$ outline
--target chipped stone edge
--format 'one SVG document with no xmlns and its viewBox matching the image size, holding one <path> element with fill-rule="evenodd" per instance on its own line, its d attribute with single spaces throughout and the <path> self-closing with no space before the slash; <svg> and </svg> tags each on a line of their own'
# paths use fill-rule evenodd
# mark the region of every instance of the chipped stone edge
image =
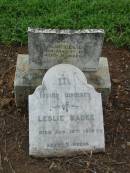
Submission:
<svg viewBox="0 0 130 173">
<path fill-rule="evenodd" d="M 69 35 L 74 34 L 91 34 L 95 33 L 100 34 L 105 34 L 105 33 L 104 29 L 82 29 L 78 30 L 68 29 L 48 29 L 38 28 L 34 28 L 28 27 L 28 34 L 29 32 L 36 33 L 44 33 L 48 34 L 46 33 L 51 34 L 49 33 L 54 34 L 65 34 Z"/>
<path fill-rule="evenodd" d="M 105 139 L 104 141 L 104 148 L 97 148 L 96 151 L 93 147 L 93 149 L 85 150 L 80 149 L 72 151 L 66 150 L 65 150 L 62 152 L 57 154 L 57 152 L 55 152 L 52 154 L 53 153 L 49 154 L 41 153 L 37 152 L 39 153 L 35 152 L 31 152 L 29 149 L 29 156 L 33 157 L 34 158 L 55 158 L 53 157 L 57 158 L 64 157 L 69 157 L 67 158 L 77 156 L 81 156 L 87 153 L 95 153 L 93 154 L 100 153 L 105 153 L 106 149 L 105 151 Z"/>
</svg>

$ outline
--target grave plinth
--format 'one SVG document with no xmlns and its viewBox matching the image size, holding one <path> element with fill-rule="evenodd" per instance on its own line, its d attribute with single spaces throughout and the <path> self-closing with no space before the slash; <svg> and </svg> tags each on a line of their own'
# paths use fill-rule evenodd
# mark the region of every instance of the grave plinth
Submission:
<svg viewBox="0 0 130 173">
<path fill-rule="evenodd" d="M 14 90 L 16 101 L 16 105 L 19 107 L 27 106 L 27 101 L 28 95 L 33 93 L 36 87 L 41 84 L 43 76 L 48 69 L 53 66 L 57 64 L 70 64 L 74 65 L 83 71 L 88 80 L 88 83 L 93 85 L 97 91 L 101 92 L 104 104 L 107 101 L 111 90 L 111 84 L 109 71 L 109 67 L 108 63 L 107 58 L 101 57 L 101 52 L 103 43 L 104 35 L 104 30 L 98 29 L 73 30 L 44 29 L 36 29 L 28 28 L 28 45 L 29 55 L 18 55 L 16 69 L 14 85 Z"/>
<path fill-rule="evenodd" d="M 41 70 L 36 70 L 32 69 L 30 64 L 29 63 L 29 56 L 25 54 L 19 54 L 17 58 L 16 73 L 15 75 L 14 88 L 15 95 L 17 107 L 27 107 L 28 103 L 27 99 L 28 97 L 28 95 L 32 94 L 37 86 L 41 85 L 42 81 L 43 78 L 46 71 L 47 70 L 39 69 Z M 103 57 L 100 57 L 99 64 L 98 68 L 96 72 L 84 72 L 89 84 L 93 85 L 96 90 L 102 94 L 102 96 L 103 104 L 105 104 L 107 102 L 109 95 L 111 91 L 111 84 L 109 72 L 109 68 L 107 58 Z"/>
</svg>

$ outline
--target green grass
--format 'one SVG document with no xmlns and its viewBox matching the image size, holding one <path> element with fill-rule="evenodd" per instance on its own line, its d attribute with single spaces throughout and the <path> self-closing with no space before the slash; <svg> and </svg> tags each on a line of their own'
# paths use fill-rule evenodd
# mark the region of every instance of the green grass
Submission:
<svg viewBox="0 0 130 173">
<path fill-rule="evenodd" d="M 27 43 L 27 28 L 30 27 L 55 28 L 62 28 L 60 29 L 67 28 L 73 29 L 94 28 L 100 28 L 104 29 L 106 33 L 105 36 L 105 40 L 113 43 L 117 46 L 130 46 L 130 0 L 0 0 L 0 42 L 5 44 L 22 43 L 22 44 Z"/>
</svg>

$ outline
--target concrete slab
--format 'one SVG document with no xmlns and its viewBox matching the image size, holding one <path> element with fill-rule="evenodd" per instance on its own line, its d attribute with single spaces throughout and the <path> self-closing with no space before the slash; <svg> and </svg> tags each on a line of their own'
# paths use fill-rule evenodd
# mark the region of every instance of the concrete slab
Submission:
<svg viewBox="0 0 130 173">
<path fill-rule="evenodd" d="M 43 77 L 46 71 L 47 70 L 35 70 L 30 68 L 29 60 L 29 56 L 26 54 L 18 54 L 17 61 L 15 77 L 14 84 L 14 90 L 16 101 L 17 107 L 20 107 L 27 106 L 27 101 L 28 95 L 32 94 L 38 85 L 40 85 L 42 82 Z M 89 84 L 93 85 L 96 90 L 100 92 L 101 92 L 103 101 L 105 103 L 111 91 L 111 84 L 109 70 L 108 62 L 107 58 L 103 57 L 101 57 L 99 63 L 98 70 L 95 72 L 84 72 L 85 75 Z"/>
</svg>

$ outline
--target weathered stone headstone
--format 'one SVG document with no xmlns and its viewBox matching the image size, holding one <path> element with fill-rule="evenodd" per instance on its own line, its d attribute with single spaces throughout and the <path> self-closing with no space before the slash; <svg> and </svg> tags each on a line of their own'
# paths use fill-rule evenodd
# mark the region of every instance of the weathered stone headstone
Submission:
<svg viewBox="0 0 130 173">
<path fill-rule="evenodd" d="M 33 29 L 29 28 L 28 31 L 28 41 L 29 57 L 29 61 L 32 68 L 33 69 L 48 69 L 53 66 L 57 64 L 63 63 L 72 64 L 78 67 L 83 71 L 96 71 L 98 67 L 100 57 L 103 43 L 104 34 L 104 30 L 93 29 L 79 30 L 67 30 L 45 29 Z"/>
<path fill-rule="evenodd" d="M 72 65 L 66 64 L 61 64 L 55 66 L 48 70 L 43 79 L 42 83 L 43 84 L 36 88 L 35 92 L 31 95 L 29 95 L 29 154 L 33 156 L 39 157 L 54 156 L 59 156 L 72 155 L 78 152 L 90 151 L 91 150 L 95 152 L 105 150 L 104 137 L 103 116 L 101 94 L 96 92 L 92 86 L 88 84 L 85 76 L 78 68 Z"/>
</svg>

